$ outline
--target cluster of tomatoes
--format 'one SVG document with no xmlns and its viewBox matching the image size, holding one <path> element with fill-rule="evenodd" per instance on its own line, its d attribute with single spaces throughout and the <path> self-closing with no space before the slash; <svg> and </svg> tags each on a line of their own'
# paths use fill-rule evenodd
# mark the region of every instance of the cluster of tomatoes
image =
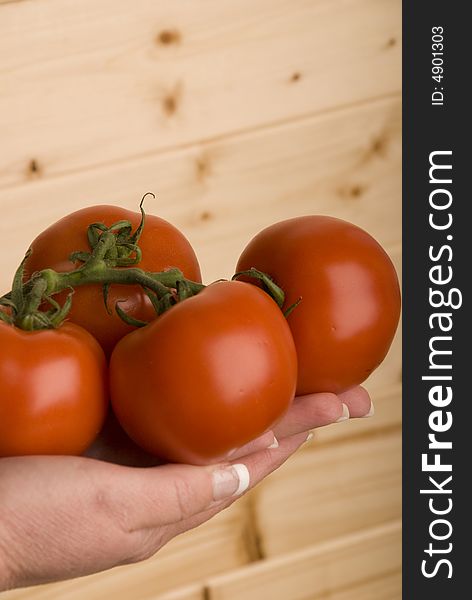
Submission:
<svg viewBox="0 0 472 600">
<path fill-rule="evenodd" d="M 111 285 L 106 288 L 110 307 L 119 302 L 122 310 L 132 318 L 149 324 L 136 329 L 104 304 L 102 285 L 92 284 L 76 287 L 67 319 L 60 327 L 26 331 L 0 320 L 0 456 L 35 454 L 82 454 L 98 435 L 110 406 L 126 433 L 143 449 L 166 460 L 201 464 L 217 460 L 269 429 L 288 409 L 295 395 L 329 391 L 338 393 L 362 382 L 384 360 L 398 324 L 401 297 L 394 267 L 381 246 L 365 231 L 345 221 L 325 216 L 307 216 L 280 222 L 260 232 L 244 249 L 235 270 L 242 273 L 254 268 L 265 273 L 286 292 L 282 308 L 264 289 L 260 281 L 245 275 L 231 281 L 217 281 L 158 316 L 146 294 L 140 286 Z M 124 219 L 138 228 L 141 215 L 113 206 L 96 206 L 72 213 L 47 229 L 32 242 L 32 253 L 25 263 L 25 279 L 47 267 L 63 273 L 77 268 L 68 258 L 73 252 L 90 250 L 86 227 L 96 222 L 109 226 Z M 156 216 L 148 215 L 138 243 L 142 254 L 138 267 L 151 273 L 177 267 L 189 281 L 201 282 L 199 264 L 191 246 L 178 229 Z M 65 291 L 55 296 L 57 303 L 65 302 Z"/>
</svg>

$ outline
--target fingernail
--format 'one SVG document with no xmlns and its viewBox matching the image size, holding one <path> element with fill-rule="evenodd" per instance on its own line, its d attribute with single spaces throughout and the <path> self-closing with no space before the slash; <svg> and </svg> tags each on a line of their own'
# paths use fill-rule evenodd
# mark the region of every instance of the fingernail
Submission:
<svg viewBox="0 0 472 600">
<path fill-rule="evenodd" d="M 343 410 L 342 415 L 338 418 L 336 422 L 338 423 L 349 419 L 350 417 L 349 409 L 347 405 L 343 403 L 342 406 Z"/>
<path fill-rule="evenodd" d="M 279 447 L 279 443 L 276 437 L 274 435 L 274 439 L 271 445 L 266 448 L 270 449 L 274 449 Z"/>
<path fill-rule="evenodd" d="M 213 485 L 213 494 L 214 500 L 220 500 L 241 494 L 249 487 L 250 479 L 249 471 L 245 465 L 240 463 L 213 471 L 212 475 Z"/>
<path fill-rule="evenodd" d="M 304 444 L 308 443 L 309 442 L 313 439 L 314 435 L 314 433 L 310 431 L 307 436 L 307 437 L 303 443 Z"/>
<path fill-rule="evenodd" d="M 374 406 L 372 400 L 371 403 L 370 408 L 368 413 L 363 416 L 363 418 L 365 418 L 372 417 L 375 413 L 375 411 Z"/>
</svg>

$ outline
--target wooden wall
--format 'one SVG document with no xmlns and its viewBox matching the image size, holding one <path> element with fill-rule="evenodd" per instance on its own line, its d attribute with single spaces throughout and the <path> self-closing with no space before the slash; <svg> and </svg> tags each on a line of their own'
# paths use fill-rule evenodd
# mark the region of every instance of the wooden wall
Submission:
<svg viewBox="0 0 472 600">
<path fill-rule="evenodd" d="M 400 270 L 401 130 L 401 8 L 398 0 L 0 0 L 0 241 L 0 292 L 9 288 L 13 272 L 33 237 L 56 218 L 86 205 L 112 202 L 135 210 L 144 192 L 152 190 L 158 198 L 147 202 L 147 210 L 163 216 L 183 230 L 197 251 L 206 281 L 229 276 L 245 243 L 261 228 L 282 218 L 318 212 L 346 218 L 367 229 L 386 247 Z M 2 600 L 159 600 L 247 600 L 269 597 L 273 600 L 391 600 L 400 598 L 400 342 L 398 338 L 385 362 L 367 384 L 376 406 L 376 417 L 332 426 L 320 431 L 315 440 L 252 493 L 206 525 L 179 537 L 149 561 L 85 578 L 1 595 Z"/>
</svg>

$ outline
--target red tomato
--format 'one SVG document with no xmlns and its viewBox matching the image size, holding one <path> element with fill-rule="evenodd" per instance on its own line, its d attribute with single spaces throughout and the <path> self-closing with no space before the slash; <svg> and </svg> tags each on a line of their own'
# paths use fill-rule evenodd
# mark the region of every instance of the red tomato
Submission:
<svg viewBox="0 0 472 600">
<path fill-rule="evenodd" d="M 57 329 L 28 332 L 0 322 L 0 457 L 19 455 L 42 454 L 66 454 L 79 455 L 89 446 L 101 428 L 107 411 L 106 364 L 103 352 L 96 340 L 86 331 L 74 324 L 66 323 Z"/>
<path fill-rule="evenodd" d="M 134 230 L 139 224 L 141 215 L 119 207 L 102 205 L 86 208 L 70 214 L 52 225 L 40 234 L 32 243 L 32 253 L 25 265 L 25 274 L 28 279 L 32 273 L 49 267 L 61 272 L 73 270 L 76 266 L 67 259 L 73 251 L 90 251 L 87 236 L 87 226 L 95 222 L 103 222 L 107 227 L 120 220 L 130 220 Z M 137 286 L 110 286 L 108 300 L 112 315 L 105 310 L 101 285 L 89 285 L 76 288 L 70 313 L 68 319 L 88 330 L 101 344 L 106 354 L 110 354 L 117 341 L 134 329 L 123 322 L 113 309 L 117 300 L 127 300 L 119 305 L 125 312 L 137 319 L 148 321 L 155 318 L 156 314 L 144 292 Z M 142 260 L 137 266 L 144 270 L 157 272 L 172 267 L 180 268 L 188 280 L 201 282 L 201 275 L 197 259 L 191 245 L 179 230 L 161 218 L 151 215 L 146 215 L 145 227 L 139 241 L 139 245 L 142 251 Z M 65 300 L 66 293 L 62 293 L 58 298 L 61 303 Z"/>
<path fill-rule="evenodd" d="M 381 246 L 367 233 L 353 224 L 334 218 L 323 216 L 308 216 L 291 219 L 272 225 L 256 235 L 243 252 L 236 267 L 238 272 L 254 267 L 269 274 L 286 293 L 285 309 L 302 296 L 302 301 L 288 317 L 288 322 L 294 338 L 298 359 L 298 375 L 297 394 L 304 394 L 328 391 L 338 393 L 362 382 L 377 368 L 387 354 L 397 327 L 400 309 L 399 285 L 393 264 Z"/>
<path fill-rule="evenodd" d="M 231 450 L 248 442 L 270 428 L 288 408 L 294 396 L 296 380 L 296 353 L 288 325 L 276 303 L 262 290 L 243 282 L 218 282 L 206 288 L 196 296 L 182 301 L 149 325 L 130 334 L 121 340 L 113 352 L 110 365 L 111 397 L 115 414 L 128 435 L 147 451 L 172 461 L 201 464 L 220 459 Z"/>
</svg>

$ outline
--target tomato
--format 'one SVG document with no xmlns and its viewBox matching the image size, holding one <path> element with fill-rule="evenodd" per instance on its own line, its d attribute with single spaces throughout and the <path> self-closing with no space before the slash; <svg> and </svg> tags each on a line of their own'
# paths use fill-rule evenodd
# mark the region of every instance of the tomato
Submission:
<svg viewBox="0 0 472 600">
<path fill-rule="evenodd" d="M 0 457 L 19 455 L 42 454 L 81 454 L 91 443 L 101 428 L 106 415 L 108 402 L 107 395 L 106 362 L 103 352 L 96 340 L 85 330 L 74 324 L 66 323 L 59 328 L 28 332 L 0 322 Z"/>
<path fill-rule="evenodd" d="M 387 354 L 397 327 L 400 309 L 400 296 L 398 280 L 393 264 L 383 249 L 368 233 L 356 226 L 342 220 L 325 216 L 306 216 L 283 221 L 262 230 L 245 248 L 237 265 L 237 271 L 243 271 L 253 267 L 269 274 L 286 293 L 285 309 L 301 297 L 301 302 L 287 318 L 294 338 L 298 359 L 298 375 L 297 394 L 331 391 L 338 393 L 362 382 L 377 368 Z"/>
<path fill-rule="evenodd" d="M 139 223 L 142 215 L 114 206 L 103 205 L 86 208 L 70 214 L 49 227 L 34 240 L 31 246 L 33 251 L 25 265 L 25 273 L 27 278 L 37 271 L 47 268 L 52 268 L 61 272 L 72 270 L 78 266 L 68 260 L 71 253 L 77 251 L 90 251 L 87 235 L 87 226 L 95 222 L 101 222 L 109 226 L 120 220 L 129 220 L 135 230 Z M 101 344 L 106 354 L 110 355 L 115 343 L 134 328 L 123 322 L 113 309 L 117 300 L 124 300 L 119 307 L 136 319 L 147 321 L 155 318 L 156 314 L 148 298 L 139 286 L 110 286 L 108 299 L 111 315 L 105 309 L 101 285 L 87 285 L 76 288 L 70 313 L 68 319 L 88 330 Z M 198 261 L 190 244 L 180 231 L 161 218 L 151 215 L 146 215 L 145 227 L 139 241 L 139 245 L 142 251 L 142 259 L 137 266 L 145 270 L 157 272 L 174 266 L 182 270 L 187 279 L 200 282 L 201 276 Z M 66 295 L 65 291 L 57 297 L 62 304 Z"/>
<path fill-rule="evenodd" d="M 270 428 L 288 408 L 294 396 L 297 364 L 293 340 L 285 318 L 276 303 L 262 290 L 244 282 L 218 282 L 209 286 L 197 295 L 181 302 L 147 326 L 128 335 L 117 344 L 110 361 L 110 390 L 113 409 L 122 426 L 131 438 L 147 451 L 172 461 L 201 464 L 221 459 L 231 450 L 248 442 Z"/>
</svg>

